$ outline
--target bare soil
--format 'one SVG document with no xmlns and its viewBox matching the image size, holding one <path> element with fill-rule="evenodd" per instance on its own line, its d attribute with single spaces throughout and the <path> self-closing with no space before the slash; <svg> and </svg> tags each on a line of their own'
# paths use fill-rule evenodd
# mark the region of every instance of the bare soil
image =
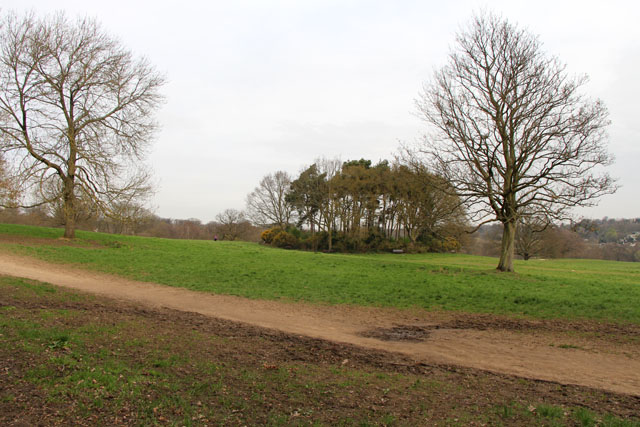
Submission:
<svg viewBox="0 0 640 427">
<path fill-rule="evenodd" d="M 482 314 L 430 312 L 422 310 L 403 310 L 348 306 L 321 306 L 299 303 L 253 300 L 230 296 L 208 294 L 149 283 L 137 282 L 68 266 L 52 264 L 30 258 L 0 253 L 0 274 L 28 278 L 146 306 L 152 309 L 171 309 L 266 328 L 293 336 L 317 339 L 354 348 L 393 352 L 419 365 L 473 368 L 498 374 L 586 387 L 640 397 L 640 326 L 603 323 L 592 321 L 540 320 L 518 319 Z"/>
<path fill-rule="evenodd" d="M 56 347 L 48 340 L 29 339 L 26 346 L 0 346 L 0 425 L 14 426 L 53 425 L 405 425 L 505 425 L 516 426 L 547 425 L 594 425 L 581 421 L 576 412 L 585 409 L 594 413 L 594 421 L 610 415 L 627 420 L 626 424 L 604 424 L 636 426 L 640 406 L 640 397 L 550 382 L 530 380 L 463 367 L 420 363 L 405 355 L 291 334 L 203 315 L 164 308 L 155 308 L 63 289 L 47 293 L 36 287 L 28 288 L 0 285 L 0 308 L 5 308 L 3 316 L 24 324 L 37 323 L 46 317 L 46 328 L 69 331 L 92 331 L 65 347 Z M 97 383 L 85 375 L 89 372 L 103 372 Z M 561 411 L 552 416 L 545 414 L 545 405 Z M 30 373 L 35 369 L 49 374 L 35 379 Z M 10 340 L 20 334 L 7 330 L 5 337 Z M 114 360 L 125 368 L 113 371 Z M 64 367 L 70 357 L 76 362 Z"/>
</svg>

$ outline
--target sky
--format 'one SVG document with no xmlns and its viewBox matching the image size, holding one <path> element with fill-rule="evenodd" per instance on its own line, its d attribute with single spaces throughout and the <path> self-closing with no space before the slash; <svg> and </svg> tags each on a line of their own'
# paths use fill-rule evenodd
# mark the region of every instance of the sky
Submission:
<svg viewBox="0 0 640 427">
<path fill-rule="evenodd" d="M 169 81 L 162 90 L 167 100 L 156 116 L 160 125 L 149 159 L 159 188 L 150 205 L 158 216 L 178 219 L 197 218 L 206 223 L 227 208 L 244 210 L 246 197 L 265 175 L 283 169 L 294 176 L 319 157 L 346 160 L 365 158 L 375 161 L 392 158 L 401 144 L 414 144 L 426 131 L 426 125 L 417 117 L 414 102 L 424 84 L 446 61 L 447 52 L 454 46 L 455 34 L 469 22 L 474 12 L 485 10 L 493 12 L 539 36 L 545 51 L 565 63 L 570 74 L 587 74 L 590 79 L 582 92 L 603 101 L 610 111 L 609 150 L 617 160 L 608 170 L 621 187 L 616 194 L 603 197 L 597 207 L 575 210 L 576 217 L 640 218 L 640 124 L 638 102 L 640 98 L 640 25 L 640 1 L 602 1 L 544 0 L 529 2 L 509 0 L 393 1 L 357 0 L 171 1 L 1 0 L 0 9 L 43 14 L 62 10 L 70 17 L 95 17 L 106 31 L 139 56 L 145 56 Z"/>
</svg>

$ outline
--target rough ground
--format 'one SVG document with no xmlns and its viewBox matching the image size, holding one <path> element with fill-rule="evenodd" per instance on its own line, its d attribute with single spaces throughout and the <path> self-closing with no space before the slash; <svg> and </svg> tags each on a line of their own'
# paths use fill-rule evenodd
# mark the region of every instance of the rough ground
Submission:
<svg viewBox="0 0 640 427">
<path fill-rule="evenodd" d="M 0 321 L 11 326 L 0 333 L 0 426 L 62 425 L 345 425 L 425 425 L 594 426 L 639 426 L 640 397 L 611 393 L 589 388 L 531 380 L 462 367 L 418 363 L 404 355 L 296 335 L 167 308 L 155 308 L 31 282 L 0 278 Z"/>
<path fill-rule="evenodd" d="M 136 282 L 117 277 L 44 262 L 39 260 L 0 253 L 0 274 L 28 278 L 157 308 L 166 308 L 253 325 L 295 335 L 325 340 L 335 343 L 399 353 L 418 363 L 433 365 L 451 365 L 571 385 L 583 386 L 640 397 L 640 326 L 607 324 L 587 321 L 524 320 L 488 315 L 476 315 L 460 313 L 436 313 L 418 310 L 413 311 L 345 306 L 313 306 L 308 304 L 253 300 L 227 296 L 206 294 L 148 283 Z"/>
</svg>

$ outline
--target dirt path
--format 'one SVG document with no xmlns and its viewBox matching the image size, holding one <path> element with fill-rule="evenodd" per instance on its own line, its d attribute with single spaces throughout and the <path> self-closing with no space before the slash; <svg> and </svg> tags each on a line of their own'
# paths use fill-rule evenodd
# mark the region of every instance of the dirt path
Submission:
<svg viewBox="0 0 640 427">
<path fill-rule="evenodd" d="M 157 307 L 166 307 L 279 330 L 284 332 L 406 354 L 419 362 L 457 365 L 566 384 L 574 384 L 640 396 L 640 326 L 619 327 L 586 322 L 534 321 L 521 321 L 493 316 L 341 306 L 319 306 L 247 299 L 237 297 L 208 294 L 160 285 L 132 281 L 117 277 L 49 263 L 29 258 L 0 253 L 0 274 L 28 278 L 92 293 Z"/>
</svg>

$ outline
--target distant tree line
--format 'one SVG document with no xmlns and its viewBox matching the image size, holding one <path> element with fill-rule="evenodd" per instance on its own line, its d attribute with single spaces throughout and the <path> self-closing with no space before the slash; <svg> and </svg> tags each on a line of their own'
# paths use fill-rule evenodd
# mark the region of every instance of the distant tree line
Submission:
<svg viewBox="0 0 640 427">
<path fill-rule="evenodd" d="M 458 198 L 450 192 L 442 191 L 446 183 L 420 165 L 407 165 L 383 160 L 376 164 L 364 159 L 348 161 L 322 159 L 305 168 L 295 179 L 282 171 L 267 175 L 247 198 L 247 211 L 254 224 L 270 228 L 263 235 L 264 242 L 280 247 L 330 251 L 363 251 L 401 249 L 415 251 L 459 251 L 467 226 L 466 216 Z"/>
<path fill-rule="evenodd" d="M 640 219 L 603 219 L 583 219 L 573 223 L 559 224 L 548 223 L 546 227 L 540 229 L 539 224 L 520 223 L 518 227 L 515 244 L 516 253 L 521 259 L 540 258 L 575 258 L 598 259 L 633 262 L 640 262 L 640 241 L 635 241 L 634 236 L 640 237 Z M 498 225 L 485 225 L 479 229 L 467 243 L 463 251 L 472 254 L 488 256 L 499 256 L 500 247 L 502 236 L 502 228 Z M 613 235 L 625 237 L 612 239 Z"/>
<path fill-rule="evenodd" d="M 116 219 L 101 215 L 99 211 L 85 207 L 75 218 L 78 229 L 110 233 L 179 239 L 220 240 L 266 241 L 277 246 L 313 249 L 312 242 L 318 241 L 317 250 L 325 250 L 322 244 L 328 236 L 327 231 L 317 230 L 313 236 L 308 229 L 296 227 L 294 223 L 283 226 L 266 227 L 252 224 L 244 212 L 233 209 L 227 209 L 217 215 L 214 221 L 204 222 L 196 218 L 182 219 L 163 218 L 140 206 L 130 206 L 126 208 L 128 215 Z M 613 219 L 605 217 L 601 219 L 585 219 L 569 224 L 548 223 L 545 227 L 540 227 L 540 223 L 521 222 L 516 233 L 516 254 L 520 259 L 541 258 L 584 258 L 636 262 L 640 262 L 640 218 L 628 219 Z M 457 240 L 444 240 L 444 246 L 434 248 L 439 251 L 451 244 L 464 253 L 487 256 L 499 257 L 502 237 L 502 226 L 497 224 L 483 226 L 473 234 L 460 233 Z M 61 206 L 54 204 L 28 209 L 0 209 L 0 222 L 53 227 L 62 227 L 65 219 Z M 404 248 L 420 250 L 428 250 L 426 245 L 411 247 L 411 242 L 400 229 L 400 239 L 392 238 L 378 242 L 377 250 L 388 250 Z M 363 250 L 376 241 L 365 238 L 357 248 Z M 335 250 L 339 250 L 340 233 L 333 237 Z M 290 213 L 290 218 L 298 218 L 294 208 Z M 279 235 L 274 244 L 275 235 Z"/>
<path fill-rule="evenodd" d="M 240 240 L 258 242 L 263 229 L 253 225 L 244 217 L 243 213 L 232 209 L 228 209 L 217 215 L 216 220 L 205 223 L 196 218 L 182 219 L 163 218 L 156 215 L 146 208 L 139 206 L 129 206 L 127 217 L 112 218 L 92 209 L 77 212 L 75 222 L 78 229 L 116 234 L 121 234 L 178 239 L 216 240 Z M 59 205 L 44 205 L 40 207 L 25 209 L 0 209 L 0 222 L 53 227 L 64 227 L 65 217 Z"/>
<path fill-rule="evenodd" d="M 628 219 L 616 219 L 605 217 L 601 219 L 584 219 L 574 224 L 572 228 L 584 238 L 601 244 L 614 243 L 625 244 L 640 243 L 640 218 Z"/>
</svg>

